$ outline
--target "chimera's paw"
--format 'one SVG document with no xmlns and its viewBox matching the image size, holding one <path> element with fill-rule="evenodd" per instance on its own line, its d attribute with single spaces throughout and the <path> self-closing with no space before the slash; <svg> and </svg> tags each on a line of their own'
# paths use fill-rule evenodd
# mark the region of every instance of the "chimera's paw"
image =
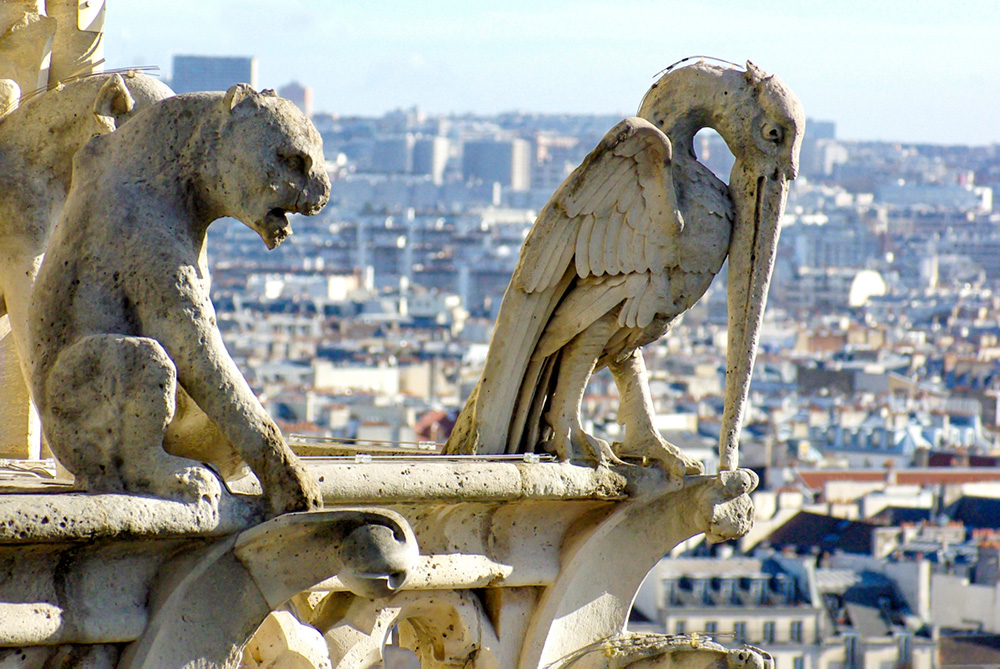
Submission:
<svg viewBox="0 0 1000 669">
<path fill-rule="evenodd" d="M 285 513 L 315 510 L 323 508 L 323 501 L 321 491 L 317 482 L 301 465 L 294 465 L 288 469 L 288 474 L 282 485 L 272 486 L 270 490 L 265 490 L 268 507 L 268 518 L 279 516 Z"/>
<path fill-rule="evenodd" d="M 174 475 L 174 479 L 186 496 L 194 496 L 200 502 L 208 503 L 217 507 L 223 491 L 223 486 L 217 475 L 207 467 L 193 466 L 182 469 Z"/>
<path fill-rule="evenodd" d="M 217 507 L 224 487 L 216 474 L 206 467 L 195 465 L 185 465 L 175 466 L 176 463 L 191 462 L 168 456 L 169 460 L 165 459 L 137 475 L 134 479 L 126 482 L 126 488 L 129 492 L 152 494 L 156 496 L 188 503 L 206 503 Z"/>
</svg>

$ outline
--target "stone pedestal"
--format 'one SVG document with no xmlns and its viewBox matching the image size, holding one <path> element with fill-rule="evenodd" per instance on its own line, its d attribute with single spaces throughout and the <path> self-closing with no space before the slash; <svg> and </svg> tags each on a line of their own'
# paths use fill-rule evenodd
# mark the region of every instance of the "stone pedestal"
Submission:
<svg viewBox="0 0 1000 669">
<path fill-rule="evenodd" d="M 350 669 L 381 666 L 383 649 L 394 629 L 398 630 L 398 646 L 416 654 L 423 669 L 459 667 L 535 669 L 571 662 L 580 667 L 608 667 L 602 644 L 618 644 L 623 658 L 636 651 L 624 629 L 634 595 L 651 567 L 679 542 L 704 531 L 712 542 L 732 538 L 748 531 L 753 513 L 748 493 L 756 486 L 756 476 L 744 470 L 683 480 L 669 478 L 661 468 L 630 466 L 593 468 L 562 463 L 483 458 L 386 457 L 358 463 L 349 458 L 306 459 L 311 471 L 321 483 L 326 504 L 377 504 L 400 513 L 412 526 L 422 551 L 407 585 L 386 598 L 366 599 L 351 595 L 336 578 L 322 582 L 294 600 L 303 626 L 302 645 L 318 630 L 327 639 L 332 667 Z M 655 643 L 649 642 L 645 657 L 655 656 Z M 290 636 L 288 627 L 282 627 L 283 639 Z"/>
<path fill-rule="evenodd" d="M 624 628 L 634 595 L 651 567 L 676 544 L 702 531 L 715 541 L 745 534 L 753 514 L 749 496 L 757 477 L 743 469 L 713 477 L 670 478 L 659 468 L 629 466 L 592 468 L 567 464 L 470 458 L 388 457 L 361 463 L 352 458 L 310 458 L 305 463 L 322 486 L 326 510 L 288 514 L 263 523 L 259 498 L 225 494 L 219 503 L 188 504 L 138 496 L 64 492 L 0 495 L 0 561 L 6 573 L 0 581 L 0 663 L 19 656 L 59 663 L 60 653 L 89 658 L 93 667 L 271 667 L 281 657 L 292 666 L 362 669 L 382 666 L 384 645 L 415 653 L 424 669 L 467 668 L 616 667 L 676 650 L 675 640 L 629 635 Z M 704 658 L 706 667 L 727 652 L 715 646 Z M 621 661 L 608 662 L 610 648 Z"/>
<path fill-rule="evenodd" d="M 336 575 L 355 596 L 385 598 L 407 578 L 418 553 L 411 529 L 397 513 L 370 509 L 345 508 L 285 515 L 262 523 L 262 507 L 254 497 L 224 496 L 218 505 L 208 500 L 193 504 L 118 494 L 84 494 L 58 491 L 48 494 L 0 494 L 0 666 L 83 666 L 102 669 L 134 667 L 236 668 L 248 639 L 268 615 L 300 591 Z"/>
</svg>

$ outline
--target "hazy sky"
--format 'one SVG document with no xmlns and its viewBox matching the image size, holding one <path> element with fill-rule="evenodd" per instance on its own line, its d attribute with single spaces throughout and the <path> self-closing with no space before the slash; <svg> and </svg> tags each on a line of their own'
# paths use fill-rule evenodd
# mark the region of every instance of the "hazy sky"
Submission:
<svg viewBox="0 0 1000 669">
<path fill-rule="evenodd" d="M 313 88 L 316 111 L 374 115 L 415 104 L 430 112 L 481 112 L 522 111 L 632 114 L 658 71 L 687 55 L 706 54 L 738 62 L 748 59 L 782 78 L 800 98 L 809 117 L 835 121 L 841 138 L 977 144 L 1000 143 L 1000 3 L 995 0 L 809 0 L 766 3 L 748 0 L 617 0 L 613 1 L 473 0 L 212 0 L 107 0 L 106 53 L 108 67 L 156 64 L 168 75 L 173 54 L 257 56 L 260 87 L 278 87 L 294 79 Z"/>
</svg>

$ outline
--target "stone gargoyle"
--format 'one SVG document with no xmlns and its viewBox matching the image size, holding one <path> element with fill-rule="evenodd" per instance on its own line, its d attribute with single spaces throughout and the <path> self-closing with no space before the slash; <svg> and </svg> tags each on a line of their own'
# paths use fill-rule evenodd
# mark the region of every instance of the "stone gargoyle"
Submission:
<svg viewBox="0 0 1000 669">
<path fill-rule="evenodd" d="M 73 154 L 94 135 L 110 133 L 140 110 L 173 94 L 169 88 L 156 79 L 137 72 L 125 72 L 87 76 L 27 98 L 18 105 L 15 97 L 4 107 L 12 110 L 0 117 L 0 316 L 7 315 L 25 379 L 28 386 L 28 313 L 31 292 L 47 243 L 70 188 Z"/>
<path fill-rule="evenodd" d="M 701 472 L 701 465 L 662 438 L 653 423 L 654 414 L 641 347 L 659 339 L 704 293 L 729 257 L 729 322 L 726 401 L 720 445 L 720 470 L 735 469 L 737 443 L 788 183 L 795 176 L 805 117 L 797 99 L 780 80 L 747 62 L 746 70 L 699 62 L 669 69 L 646 94 L 637 116 L 619 122 L 564 182 L 539 214 L 525 241 L 511 282 L 504 296 L 482 376 L 454 427 L 445 452 L 483 454 L 547 450 L 563 460 L 582 460 L 601 465 L 625 457 L 653 459 L 677 477 Z M 581 400 L 593 371 L 608 366 L 622 398 L 617 420 L 626 428 L 622 442 L 611 445 L 584 432 L 580 416 Z M 696 159 L 692 138 L 704 126 L 717 130 L 737 157 L 727 186 Z"/>
<path fill-rule="evenodd" d="M 218 500 L 221 485 L 213 472 L 188 458 L 213 464 L 226 475 L 245 462 L 261 482 L 269 515 L 321 507 L 319 487 L 288 447 L 224 347 L 211 300 L 205 241 L 209 223 L 229 215 L 256 231 L 271 250 L 292 232 L 286 213 L 316 214 L 326 203 L 330 190 L 318 131 L 291 102 L 240 83 L 224 93 L 200 93 L 171 97 L 141 112 L 115 132 L 93 138 L 73 159 L 73 183 L 40 269 L 33 294 L 30 330 L 33 395 L 39 408 L 44 433 L 55 455 L 85 490 L 143 493 L 184 500 Z"/>
</svg>

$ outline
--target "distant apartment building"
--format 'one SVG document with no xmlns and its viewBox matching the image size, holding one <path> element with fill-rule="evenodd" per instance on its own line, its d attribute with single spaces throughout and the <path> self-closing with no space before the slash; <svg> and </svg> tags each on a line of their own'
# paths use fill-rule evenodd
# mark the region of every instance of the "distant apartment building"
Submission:
<svg viewBox="0 0 1000 669">
<path fill-rule="evenodd" d="M 465 179 L 477 179 L 487 182 L 497 183 L 514 191 L 525 191 L 531 187 L 531 153 L 529 141 L 517 138 L 511 139 L 483 139 L 466 141 L 463 148 L 462 171 Z"/>
<path fill-rule="evenodd" d="M 789 309 L 806 311 L 810 310 L 844 308 L 848 307 L 852 286 L 860 271 L 847 267 L 823 267 L 803 266 L 796 269 L 792 280 L 786 280 L 774 288 L 775 303 Z"/>
<path fill-rule="evenodd" d="M 836 166 L 847 161 L 848 155 L 845 147 L 836 141 L 836 127 L 834 122 L 807 119 L 802 145 L 800 159 L 801 172 L 805 175 L 811 177 L 822 177 L 831 175 Z"/>
<path fill-rule="evenodd" d="M 375 138 L 372 150 L 371 166 L 372 172 L 392 174 L 405 174 L 411 172 L 413 163 L 413 151 L 415 140 L 413 135 L 408 133 L 401 135 L 386 136 Z"/>
<path fill-rule="evenodd" d="M 826 268 L 864 268 L 879 254 L 879 240 L 868 228 L 858 222 L 845 220 L 829 220 L 821 224 L 810 224 L 798 223 L 786 226 L 782 231 L 782 242 L 791 252 L 796 267 Z"/>
<path fill-rule="evenodd" d="M 301 85 L 298 81 L 294 81 L 281 87 L 277 91 L 278 95 L 293 102 L 308 117 L 313 116 L 313 91 L 311 87 Z"/>
<path fill-rule="evenodd" d="M 563 135 L 540 134 L 535 137 L 536 151 L 536 160 L 532 167 L 531 180 L 532 188 L 547 193 L 553 193 L 565 179 L 582 160 L 587 153 L 578 137 Z"/>
<path fill-rule="evenodd" d="M 562 160 L 550 158 L 536 163 L 532 172 L 532 187 L 537 190 L 547 193 L 553 193 L 572 171 L 576 165 L 566 160 Z"/>
<path fill-rule="evenodd" d="M 765 648 L 774 658 L 774 669 L 858 669 L 862 667 L 907 667 L 929 669 L 934 666 L 936 644 L 925 629 L 913 629 L 911 608 L 892 580 L 880 574 L 816 568 L 809 560 L 778 556 L 759 558 L 709 558 L 665 559 L 656 565 L 640 589 L 633 607 L 648 623 L 629 622 L 630 629 L 645 629 L 673 634 L 706 634 L 727 645 L 751 644 Z"/>
<path fill-rule="evenodd" d="M 439 185 L 442 183 L 450 152 L 450 143 L 447 137 L 439 136 L 427 136 L 418 138 L 413 145 L 412 156 L 412 173 L 422 175 L 429 175 L 434 183 Z"/>
<path fill-rule="evenodd" d="M 204 91 L 225 91 L 234 84 L 246 83 L 257 89 L 257 60 L 253 57 L 175 55 L 173 59 L 173 76 L 170 85 L 177 94 Z"/>
<path fill-rule="evenodd" d="M 900 208 L 917 207 L 931 209 L 957 210 L 988 214 L 993 211 L 993 193 L 991 187 L 980 187 L 967 184 L 946 184 L 934 183 L 928 184 L 910 183 L 900 180 L 895 183 L 887 184 L 878 189 L 875 195 L 875 202 Z"/>
</svg>

